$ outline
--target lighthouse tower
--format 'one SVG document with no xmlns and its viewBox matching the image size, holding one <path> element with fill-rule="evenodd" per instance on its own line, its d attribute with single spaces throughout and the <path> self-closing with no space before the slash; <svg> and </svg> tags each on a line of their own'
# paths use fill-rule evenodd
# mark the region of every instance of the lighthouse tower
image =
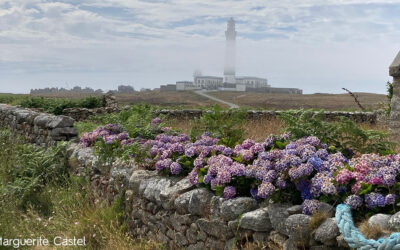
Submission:
<svg viewBox="0 0 400 250">
<path fill-rule="evenodd" d="M 235 76 L 235 71 L 236 43 L 236 37 L 235 22 L 233 18 L 229 18 L 227 26 L 227 30 L 225 31 L 226 41 L 226 53 L 225 57 L 224 78 L 224 82 L 227 83 L 236 83 Z"/>
</svg>

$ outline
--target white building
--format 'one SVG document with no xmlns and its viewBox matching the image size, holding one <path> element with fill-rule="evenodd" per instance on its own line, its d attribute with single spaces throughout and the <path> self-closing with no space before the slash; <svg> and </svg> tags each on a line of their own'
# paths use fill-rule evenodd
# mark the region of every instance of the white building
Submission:
<svg viewBox="0 0 400 250">
<path fill-rule="evenodd" d="M 268 84 L 268 80 L 264 78 L 249 76 L 236 76 L 236 39 L 237 33 L 235 27 L 235 22 L 233 18 L 229 18 L 227 25 L 227 30 L 225 31 L 226 43 L 225 58 L 224 73 L 223 77 L 213 76 L 203 76 L 199 71 L 195 72 L 193 82 L 189 81 L 182 81 L 176 82 L 176 90 L 183 90 L 212 89 L 224 91 L 247 91 L 273 93 L 302 93 L 302 90 L 291 88 L 273 88 Z M 170 91 L 169 85 L 165 85 L 163 89 Z"/>
</svg>

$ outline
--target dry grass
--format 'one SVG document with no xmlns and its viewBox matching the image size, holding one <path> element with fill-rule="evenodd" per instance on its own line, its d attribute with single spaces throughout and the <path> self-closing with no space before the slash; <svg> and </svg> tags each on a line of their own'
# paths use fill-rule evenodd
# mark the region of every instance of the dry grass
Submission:
<svg viewBox="0 0 400 250">
<path fill-rule="evenodd" d="M 325 220 L 331 217 L 331 215 L 327 212 L 317 212 L 313 214 L 310 219 L 309 224 L 311 231 L 315 231 Z"/>
<path fill-rule="evenodd" d="M 331 110 L 359 110 L 359 109 L 353 98 L 348 94 L 310 94 L 302 95 L 280 94 L 256 93 L 250 93 L 246 92 L 242 93 L 234 92 L 213 92 L 208 94 L 210 94 L 223 100 L 237 104 L 241 106 L 246 106 L 254 108 L 287 110 L 288 109 L 297 109 L 301 108 L 308 109 L 313 108 Z M 381 94 L 365 93 L 356 93 L 359 97 L 360 102 L 366 109 L 374 109 L 381 108 L 383 103 L 387 103 L 387 97 Z"/>
<path fill-rule="evenodd" d="M 390 232 L 381 228 L 379 225 L 373 224 L 375 225 L 370 225 L 368 222 L 368 220 L 364 220 L 364 221 L 360 223 L 358 227 L 361 233 L 368 239 L 374 239 L 376 240 L 380 238 L 389 236 L 390 234 Z"/>
</svg>

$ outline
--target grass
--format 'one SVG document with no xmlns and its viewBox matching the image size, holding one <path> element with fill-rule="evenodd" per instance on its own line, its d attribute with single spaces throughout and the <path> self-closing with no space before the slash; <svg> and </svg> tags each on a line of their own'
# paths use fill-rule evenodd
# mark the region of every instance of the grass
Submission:
<svg viewBox="0 0 400 250">
<path fill-rule="evenodd" d="M 381 228 L 379 225 L 375 224 L 371 225 L 369 224 L 367 219 L 366 219 L 359 224 L 358 227 L 361 233 L 368 239 L 373 239 L 378 240 L 379 238 L 386 237 L 390 235 L 390 232 Z"/>
<path fill-rule="evenodd" d="M 128 233 L 127 223 L 124 216 L 123 195 L 114 201 L 112 205 L 102 201 L 93 195 L 89 180 L 82 177 L 75 177 L 67 175 L 57 176 L 65 181 L 49 181 L 40 186 L 28 200 L 21 206 L 21 200 L 23 200 L 13 188 L 19 189 L 37 185 L 37 178 L 27 178 L 26 172 L 14 171 L 19 166 L 21 159 L 29 166 L 29 171 L 33 177 L 43 175 L 49 169 L 31 168 L 30 161 L 37 162 L 41 165 L 47 162 L 59 162 L 54 159 L 48 159 L 52 154 L 42 152 L 43 157 L 36 153 L 30 146 L 24 145 L 23 140 L 13 138 L 8 131 L 0 130 L 0 235 L 5 239 L 36 239 L 40 237 L 45 238 L 52 242 L 56 236 L 67 238 L 85 238 L 87 244 L 85 249 L 160 249 L 164 247 L 156 242 L 139 239 L 132 239 Z M 53 249 L 54 245 L 50 247 L 41 249 Z M 43 170 L 42 174 L 35 173 Z M 36 206 L 38 202 L 42 206 Z"/>
</svg>

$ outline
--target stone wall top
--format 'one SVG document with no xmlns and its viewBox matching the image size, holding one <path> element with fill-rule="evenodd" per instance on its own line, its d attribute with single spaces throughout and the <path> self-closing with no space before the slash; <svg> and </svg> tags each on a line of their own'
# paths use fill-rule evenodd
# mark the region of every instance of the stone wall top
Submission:
<svg viewBox="0 0 400 250">
<path fill-rule="evenodd" d="M 77 138 L 78 133 L 74 127 L 74 119 L 68 116 L 57 116 L 45 113 L 36 112 L 31 110 L 4 104 L 0 104 L 0 126 L 6 127 L 16 134 L 18 134 L 26 138 L 29 142 L 44 146 L 54 144 L 58 141 L 65 141 Z"/>
</svg>

